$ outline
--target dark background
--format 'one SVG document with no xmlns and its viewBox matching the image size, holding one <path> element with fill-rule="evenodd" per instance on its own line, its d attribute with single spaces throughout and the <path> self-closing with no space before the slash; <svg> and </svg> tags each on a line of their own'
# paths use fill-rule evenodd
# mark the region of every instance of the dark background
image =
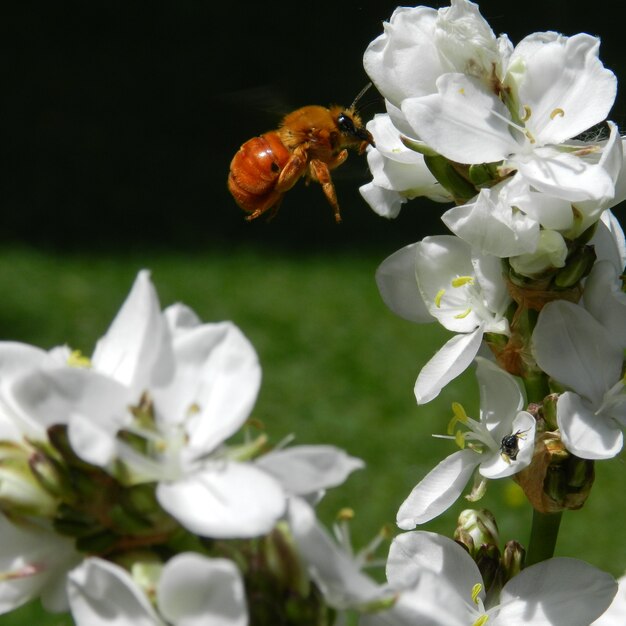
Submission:
<svg viewBox="0 0 626 626">
<path fill-rule="evenodd" d="M 287 197 L 275 221 L 246 222 L 224 186 L 232 156 L 244 141 L 276 126 L 282 113 L 307 104 L 349 103 L 368 80 L 362 68 L 362 53 L 394 10 L 396 2 L 294 2 L 216 3 L 203 0 L 173 0 L 169 2 L 25 2 L 3 5 L 1 18 L 5 51 L 0 60 L 2 76 L 1 143 L 3 154 L 0 217 L 0 242 L 23 242 L 44 248 L 86 249 L 156 246 L 194 249 L 253 242 L 285 249 L 355 248 L 382 244 L 390 250 L 440 229 L 441 205 L 417 200 L 405 206 L 398 220 L 378 218 L 361 199 L 357 187 L 369 179 L 366 160 L 353 155 L 335 176 L 344 222 L 337 226 L 319 188 L 299 184 Z M 492 0 L 480 3 L 481 11 L 496 33 L 506 32 L 514 43 L 536 30 L 556 30 L 569 35 L 583 31 L 602 37 L 601 60 L 620 77 L 625 72 L 623 24 L 609 0 L 583 3 L 544 0 L 507 3 Z M 383 109 L 380 99 L 372 89 L 363 102 L 365 119 Z M 612 117 L 622 128 L 626 126 L 626 103 L 620 90 Z"/>
</svg>

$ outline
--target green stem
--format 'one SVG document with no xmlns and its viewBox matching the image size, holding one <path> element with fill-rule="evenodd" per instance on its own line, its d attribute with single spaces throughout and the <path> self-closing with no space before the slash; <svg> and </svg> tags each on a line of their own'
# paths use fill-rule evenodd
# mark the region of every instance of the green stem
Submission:
<svg viewBox="0 0 626 626">
<path fill-rule="evenodd" d="M 554 513 L 541 513 L 534 509 L 529 547 L 527 552 L 525 565 L 529 566 L 552 557 L 553 556 L 558 535 L 562 512 Z"/>
</svg>

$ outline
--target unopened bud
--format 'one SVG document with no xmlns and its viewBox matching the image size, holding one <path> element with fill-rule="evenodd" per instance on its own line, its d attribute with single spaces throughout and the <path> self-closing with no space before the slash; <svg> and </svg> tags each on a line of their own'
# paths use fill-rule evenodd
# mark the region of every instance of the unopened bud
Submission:
<svg viewBox="0 0 626 626">
<path fill-rule="evenodd" d="M 502 557 L 502 563 L 504 575 L 504 582 L 506 582 L 518 574 L 519 574 L 524 565 L 526 552 L 523 546 L 518 541 L 511 540 L 506 543 Z"/>
<path fill-rule="evenodd" d="M 280 582 L 282 587 L 296 593 L 303 598 L 308 597 L 310 590 L 310 581 L 306 570 L 306 566 L 301 559 L 298 552 L 288 526 L 285 522 L 279 522 L 271 532 L 264 540 L 264 553 L 267 567 Z"/>
<path fill-rule="evenodd" d="M 2 441 L 0 445 L 0 508 L 8 515 L 12 517 L 26 515 L 47 518 L 52 518 L 56 513 L 58 502 L 54 492 L 47 489 L 34 472 L 31 464 L 33 457 L 39 455 L 32 448 L 12 442 Z M 43 458 L 39 458 L 39 463 L 43 472 L 46 464 Z M 48 466 L 50 480 L 56 485 L 51 468 Z"/>
<path fill-rule="evenodd" d="M 583 246 L 571 255 L 567 260 L 566 264 L 556 275 L 554 279 L 554 285 L 558 288 L 570 288 L 576 285 L 589 274 L 596 260 L 596 254 L 592 246 Z"/>
<path fill-rule="evenodd" d="M 558 429 L 557 416 L 557 403 L 559 394 L 553 393 L 545 397 L 542 404 L 542 414 L 545 421 L 547 430 L 555 431 Z"/>
<path fill-rule="evenodd" d="M 469 167 L 468 175 L 471 182 L 477 187 L 489 187 L 501 180 L 501 177 L 499 173 L 499 167 L 500 163 L 484 163 L 471 165 Z"/>
<path fill-rule="evenodd" d="M 539 241 L 535 251 L 531 253 L 526 253 L 509 258 L 509 262 L 513 270 L 518 274 L 527 277 L 534 278 L 539 276 L 546 272 L 565 266 L 568 250 L 564 239 L 561 234 L 556 231 L 550 230 L 541 230 L 539 236 Z"/>
<path fill-rule="evenodd" d="M 500 551 L 497 545 L 492 545 L 483 544 L 478 550 L 474 559 L 482 576 L 484 584 L 486 590 L 491 590 L 494 583 L 498 580 L 500 568 Z"/>
<path fill-rule="evenodd" d="M 491 512 L 485 509 L 481 510 L 466 509 L 462 511 L 458 518 L 454 538 L 459 540 L 467 546 L 470 551 L 470 554 L 474 557 L 481 546 L 488 546 L 492 545 L 497 546 L 499 541 L 499 534 L 495 518 Z M 472 549 L 468 542 L 461 539 L 467 535 L 471 538 Z"/>
</svg>

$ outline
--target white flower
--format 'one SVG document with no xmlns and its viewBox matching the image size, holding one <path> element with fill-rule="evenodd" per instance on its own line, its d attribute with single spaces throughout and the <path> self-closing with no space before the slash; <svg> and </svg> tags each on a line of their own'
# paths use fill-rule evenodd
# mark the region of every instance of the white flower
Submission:
<svg viewBox="0 0 626 626">
<path fill-rule="evenodd" d="M 510 44 L 505 36 L 497 39 L 488 24 L 482 17 L 476 4 L 463 0 L 452 0 L 450 7 L 437 10 L 428 7 L 420 6 L 414 8 L 400 7 L 395 10 L 389 21 L 384 24 L 384 32 L 370 43 L 364 55 L 364 67 L 373 83 L 389 102 L 397 107 L 407 98 L 437 93 L 436 82 L 441 75 L 453 72 L 465 72 L 489 83 L 495 71 L 510 52 Z"/>
<path fill-rule="evenodd" d="M 603 67 L 598 58 L 599 40 L 586 34 L 579 34 L 568 38 L 551 32 L 529 35 L 515 48 L 502 79 L 505 89 L 510 89 L 513 98 L 507 103 L 502 101 L 499 93 L 467 73 L 449 73 L 441 75 L 437 82 L 437 93 L 404 99 L 400 108 L 417 137 L 443 156 L 459 163 L 472 164 L 504 161 L 504 169 L 517 170 L 534 189 L 573 202 L 590 200 L 608 202 L 615 194 L 614 179 L 603 163 L 588 162 L 584 157 L 589 151 L 599 151 L 601 147 L 594 144 L 565 144 L 594 125 L 603 121 L 611 109 L 616 95 L 616 79 L 613 73 Z"/>
<path fill-rule="evenodd" d="M 448 341 L 422 369 L 416 382 L 415 393 L 418 403 L 425 403 L 435 398 L 443 387 L 466 369 L 473 360 L 481 346 L 484 333 L 489 332 L 507 335 L 509 331 L 508 323 L 504 315 L 510 299 L 501 274 L 500 260 L 494 257 L 473 254 L 470 246 L 460 239 L 452 236 L 432 236 L 405 248 L 385 260 L 377 271 L 377 282 L 386 304 L 395 312 L 403 317 L 417 321 L 431 321 L 434 317 L 444 327 L 458 334 Z M 431 317 L 424 314 L 424 305 Z M 410 264 L 411 256 L 414 260 L 414 268 Z"/>
<path fill-rule="evenodd" d="M 573 202 L 547 193 L 535 191 L 518 172 L 512 177 L 488 189 L 481 189 L 476 198 L 462 205 L 451 208 L 441 217 L 445 224 L 457 235 L 482 252 L 504 258 L 522 255 L 537 255 L 540 244 L 540 226 L 543 232 L 556 231 L 565 238 L 574 239 L 599 220 L 604 211 L 622 201 L 624 196 L 621 184 L 615 197 L 608 202 L 588 201 Z M 610 136 L 603 144 L 600 152 L 595 151 L 583 157 L 588 163 L 595 163 L 606 169 L 614 183 L 619 183 L 623 167 L 622 141 L 614 124 L 609 122 Z"/>
<path fill-rule="evenodd" d="M 548 304 L 542 309 L 532 337 L 532 347 L 535 358 L 540 368 L 568 390 L 560 395 L 557 402 L 557 420 L 562 440 L 569 451 L 584 459 L 601 459 L 612 458 L 621 451 L 623 443 L 622 427 L 626 426 L 626 394 L 622 376 L 623 348 L 582 306 L 559 300 Z"/>
<path fill-rule="evenodd" d="M 393 218 L 397 216 L 403 203 L 412 198 L 419 196 L 425 196 L 439 202 L 449 202 L 453 199 L 436 180 L 427 167 L 422 155 L 405 147 L 400 140 L 400 136 L 388 115 L 377 114 L 367 125 L 367 129 L 375 137 L 376 147 L 369 147 L 367 153 L 368 165 L 373 177 L 373 181 L 360 188 L 360 193 L 375 212 L 384 217 Z"/>
<path fill-rule="evenodd" d="M 70 443 L 77 454 L 87 462 L 113 470 L 116 461 L 122 461 L 128 468 L 132 482 L 157 482 L 157 497 L 162 507 L 193 533 L 214 537 L 252 537 L 268 532 L 286 508 L 285 494 L 278 481 L 252 463 L 235 461 L 223 446 L 224 441 L 239 430 L 248 417 L 256 398 L 260 384 L 261 372 L 256 353 L 241 331 L 231 323 L 201 324 L 193 312 L 182 305 L 174 305 L 161 313 L 156 293 L 147 272 L 141 271 L 128 297 L 107 333 L 98 343 L 92 361 L 92 368 L 62 367 L 32 370 L 15 380 L 8 389 L 16 406 L 42 424 L 67 423 Z M 145 451 L 141 452 L 117 436 L 121 431 L 126 431 L 145 441 Z"/>
<path fill-rule="evenodd" d="M 124 568 L 99 558 L 90 558 L 69 574 L 68 591 L 72 615 L 78 626 L 167 626 L 247 626 L 248 620 L 243 582 L 235 563 L 226 559 L 213 559 L 194 553 L 182 553 L 174 557 L 164 565 L 154 590 L 156 609 L 144 591 Z"/>
<path fill-rule="evenodd" d="M 387 577 L 391 587 L 405 589 L 398 602 L 383 617 L 388 615 L 389 623 L 410 626 L 425 624 L 432 626 L 463 626 L 483 624 L 494 626 L 586 626 L 609 606 L 617 588 L 615 581 L 611 576 L 580 560 L 569 558 L 553 558 L 528 567 L 505 584 L 497 598 L 487 598 L 483 580 L 478 568 L 467 552 L 455 542 L 443 536 L 421 531 L 415 531 L 398 535 L 391 544 L 387 565 Z M 366 617 L 363 623 L 367 626 L 378 624 Z"/>
<path fill-rule="evenodd" d="M 47 526 L 42 524 L 22 522 L 19 526 L 10 522 L 4 515 L 0 514 L 0 582 L 0 615 L 9 612 L 36 598 L 40 599 L 45 609 L 51 612 L 62 612 L 68 610 L 68 604 L 65 587 L 66 573 L 81 561 L 82 557 L 74 548 L 73 540 L 60 536 Z"/>
<path fill-rule="evenodd" d="M 511 180 L 487 189 L 481 189 L 478 195 L 471 201 L 448 210 L 442 217 L 442 221 L 449 227 L 451 231 L 482 253 L 504 258 L 535 251 L 539 240 L 540 222 L 523 209 L 524 201 L 531 195 L 528 186 L 518 175 Z M 566 210 L 571 221 L 571 208 L 569 204 Z"/>
<path fill-rule="evenodd" d="M 480 422 L 467 417 L 460 406 L 456 410 L 458 420 L 469 430 L 465 433 L 458 432 L 455 438 L 462 443 L 469 442 L 468 446 L 452 454 L 439 464 L 421 480 L 401 506 L 397 515 L 397 523 L 400 528 L 409 530 L 432 519 L 440 514 L 455 502 L 477 468 L 482 478 L 493 479 L 511 476 L 530 464 L 534 448 L 535 420 L 528 412 L 523 411 L 524 397 L 516 380 L 509 374 L 491 362 L 478 357 L 476 373 L 480 388 Z M 512 444 L 517 453 L 507 456 L 503 440 L 507 438 Z"/>
</svg>

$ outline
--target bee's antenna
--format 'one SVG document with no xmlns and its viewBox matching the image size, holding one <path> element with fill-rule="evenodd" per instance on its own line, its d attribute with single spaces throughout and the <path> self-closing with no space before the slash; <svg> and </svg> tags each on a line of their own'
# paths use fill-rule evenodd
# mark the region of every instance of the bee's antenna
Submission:
<svg viewBox="0 0 626 626">
<path fill-rule="evenodd" d="M 350 108 L 352 110 L 354 110 L 358 102 L 373 84 L 371 81 L 365 85 L 357 95 L 354 100 Z"/>
</svg>

